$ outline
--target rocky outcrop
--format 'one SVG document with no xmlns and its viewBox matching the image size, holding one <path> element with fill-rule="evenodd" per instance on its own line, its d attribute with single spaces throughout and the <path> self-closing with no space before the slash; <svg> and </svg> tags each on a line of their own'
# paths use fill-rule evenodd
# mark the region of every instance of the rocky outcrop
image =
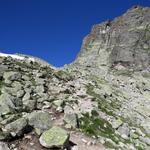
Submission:
<svg viewBox="0 0 150 150">
<path fill-rule="evenodd" d="M 110 67 L 114 67 L 119 64 L 123 65 L 123 66 L 135 69 L 145 69 L 149 67 L 150 63 L 150 24 L 149 26 L 150 18 L 150 10 L 149 8 L 145 8 L 138 6 L 134 6 L 134 7 L 130 9 L 122 16 L 115 19 L 111 21 L 107 21 L 103 23 L 93 26 L 92 30 L 90 34 L 86 36 L 83 42 L 81 50 L 77 59 L 76 62 L 82 64 L 86 66 L 97 67 L 105 65 Z"/>
</svg>

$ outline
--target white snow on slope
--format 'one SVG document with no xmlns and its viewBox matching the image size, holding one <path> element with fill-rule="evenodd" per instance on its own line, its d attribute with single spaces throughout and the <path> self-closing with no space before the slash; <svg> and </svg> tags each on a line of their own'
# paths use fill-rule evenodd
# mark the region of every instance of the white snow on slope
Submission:
<svg viewBox="0 0 150 150">
<path fill-rule="evenodd" d="M 34 63 L 35 59 L 33 58 L 29 58 L 31 57 L 26 58 L 26 57 L 13 54 L 9 54 L 1 53 L 0 51 L 0 56 L 3 57 L 12 57 L 14 59 L 22 60 L 26 60 L 26 59 L 30 61 L 33 61 Z"/>
</svg>

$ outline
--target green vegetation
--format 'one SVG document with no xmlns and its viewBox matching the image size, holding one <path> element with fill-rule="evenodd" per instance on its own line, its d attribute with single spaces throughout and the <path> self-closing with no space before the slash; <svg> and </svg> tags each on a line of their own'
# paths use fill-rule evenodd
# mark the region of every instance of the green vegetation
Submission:
<svg viewBox="0 0 150 150">
<path fill-rule="evenodd" d="M 36 86 L 36 82 L 34 78 L 32 78 L 31 81 L 33 86 Z"/>
<path fill-rule="evenodd" d="M 90 135 L 94 136 L 98 138 L 100 136 L 101 136 L 113 139 L 113 140 L 117 140 L 115 139 L 114 138 L 114 130 L 111 125 L 111 124 L 108 123 L 108 122 L 101 118 L 99 118 L 98 113 L 96 111 L 92 111 L 92 115 L 90 117 L 89 113 L 83 114 L 83 116 L 84 117 L 80 118 L 80 127 L 82 130 L 83 131 L 89 135 Z"/>
<path fill-rule="evenodd" d="M 115 99 L 114 99 L 111 97 L 112 98 L 111 101 L 109 101 L 103 97 L 101 95 L 94 92 L 94 85 L 93 87 L 90 83 L 88 86 L 87 84 L 87 94 L 91 95 L 92 97 L 93 95 L 93 101 L 97 101 L 98 103 L 98 105 L 99 109 L 109 115 L 114 116 L 115 116 L 114 111 L 115 113 L 115 109 L 119 109 L 121 104 L 120 103 L 120 102 Z M 109 100 L 109 97 L 108 98 Z"/>
<path fill-rule="evenodd" d="M 150 52 L 150 47 L 146 48 L 143 49 L 147 52 Z"/>
<path fill-rule="evenodd" d="M 96 137 L 97 138 L 102 137 L 110 139 L 117 144 L 121 137 L 120 136 L 115 134 L 115 130 L 112 127 L 110 123 L 103 119 L 99 117 L 98 113 L 96 111 L 92 111 L 92 113 L 90 116 L 89 113 L 83 114 L 83 118 L 82 116 L 79 120 L 79 126 L 81 130 L 82 131 L 86 133 L 87 135 Z M 107 142 L 106 141 L 105 146 L 110 148 L 114 148 L 114 144 L 113 146 L 111 142 Z"/>
<path fill-rule="evenodd" d="M 132 77 L 133 73 L 134 72 L 127 69 L 124 70 L 114 70 L 113 73 L 118 76 L 122 75 L 123 76 Z"/>
<path fill-rule="evenodd" d="M 67 81 L 71 80 L 72 78 L 67 72 L 60 70 L 56 72 L 55 75 L 58 79 L 62 80 Z"/>
<path fill-rule="evenodd" d="M 93 46 L 94 45 L 90 44 L 89 43 L 88 48 L 92 48 Z"/>
</svg>

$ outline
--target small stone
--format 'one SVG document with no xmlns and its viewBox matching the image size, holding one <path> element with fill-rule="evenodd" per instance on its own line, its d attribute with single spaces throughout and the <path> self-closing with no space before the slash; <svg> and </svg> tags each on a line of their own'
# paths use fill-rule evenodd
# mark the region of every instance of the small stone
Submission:
<svg viewBox="0 0 150 150">
<path fill-rule="evenodd" d="M 141 135 L 140 140 L 143 141 L 145 143 L 150 146 L 150 138 L 146 137 L 142 137 Z"/>
<path fill-rule="evenodd" d="M 122 134 L 121 137 L 124 139 L 128 139 L 128 136 L 126 134 Z"/>
<path fill-rule="evenodd" d="M 124 123 L 123 125 L 118 128 L 118 131 L 122 137 L 122 138 L 127 139 L 129 138 L 130 132 L 129 127 L 127 123 Z"/>
<path fill-rule="evenodd" d="M 63 148 L 67 147 L 69 140 L 69 134 L 63 129 L 59 127 L 55 126 L 50 129 L 44 132 L 43 133 L 40 138 L 39 140 L 41 145 L 47 148 Z"/>
<path fill-rule="evenodd" d="M 0 142 L 0 150 L 11 150 L 9 149 L 7 144 L 3 142 Z"/>
<path fill-rule="evenodd" d="M 9 134 L 7 133 L 3 133 L 5 132 L 0 131 L 0 140 L 4 140 L 8 138 L 9 136 Z"/>
<path fill-rule="evenodd" d="M 82 142 L 86 144 L 88 141 L 82 138 L 82 140 L 81 138 Z"/>
<path fill-rule="evenodd" d="M 23 138 L 31 140 L 32 139 L 31 135 L 27 135 Z"/>
<path fill-rule="evenodd" d="M 116 129 L 122 125 L 124 123 L 119 119 L 115 120 L 112 122 L 112 126 L 115 130 Z"/>
<path fill-rule="evenodd" d="M 36 100 L 27 100 L 23 101 L 23 106 L 25 110 L 30 111 L 34 110 L 36 107 Z"/>
<path fill-rule="evenodd" d="M 90 141 L 86 143 L 88 144 L 86 145 L 91 146 L 92 144 L 92 142 Z"/>
<path fill-rule="evenodd" d="M 33 146 L 35 144 L 31 142 L 30 145 Z"/>
<path fill-rule="evenodd" d="M 72 147 L 71 146 L 71 150 L 79 150 L 78 146 L 76 145 Z"/>
<path fill-rule="evenodd" d="M 73 127 L 69 124 L 66 124 L 65 127 L 67 129 L 71 129 Z"/>
<path fill-rule="evenodd" d="M 56 111 L 61 113 L 62 111 L 63 113 L 63 108 L 61 107 L 57 107 Z"/>
<path fill-rule="evenodd" d="M 30 99 L 30 93 L 28 92 L 26 92 L 22 100 L 23 101 L 31 100 Z"/>
<path fill-rule="evenodd" d="M 61 107 L 63 104 L 64 103 L 63 100 L 57 100 L 53 101 L 53 104 L 57 107 Z"/>
<path fill-rule="evenodd" d="M 70 125 L 71 127 L 76 128 L 77 126 L 77 115 L 75 114 L 65 114 L 64 118 L 64 122 Z"/>
<path fill-rule="evenodd" d="M 40 96 L 42 96 L 45 90 L 43 85 L 36 86 L 36 90 L 35 88 L 36 93 Z"/>
<path fill-rule="evenodd" d="M 24 93 L 25 93 L 24 90 L 19 90 L 17 93 L 17 98 L 19 98 L 23 97 Z"/>
</svg>

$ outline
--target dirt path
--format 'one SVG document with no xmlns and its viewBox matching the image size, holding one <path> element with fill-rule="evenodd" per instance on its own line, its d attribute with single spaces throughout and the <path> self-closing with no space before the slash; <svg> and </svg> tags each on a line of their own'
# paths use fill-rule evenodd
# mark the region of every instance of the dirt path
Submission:
<svg viewBox="0 0 150 150">
<path fill-rule="evenodd" d="M 74 141 L 72 142 L 77 145 L 75 147 L 77 148 L 74 150 L 105 150 L 104 146 L 95 140 L 95 139 L 88 137 L 81 133 L 77 132 L 70 132 L 70 141 Z"/>
</svg>

